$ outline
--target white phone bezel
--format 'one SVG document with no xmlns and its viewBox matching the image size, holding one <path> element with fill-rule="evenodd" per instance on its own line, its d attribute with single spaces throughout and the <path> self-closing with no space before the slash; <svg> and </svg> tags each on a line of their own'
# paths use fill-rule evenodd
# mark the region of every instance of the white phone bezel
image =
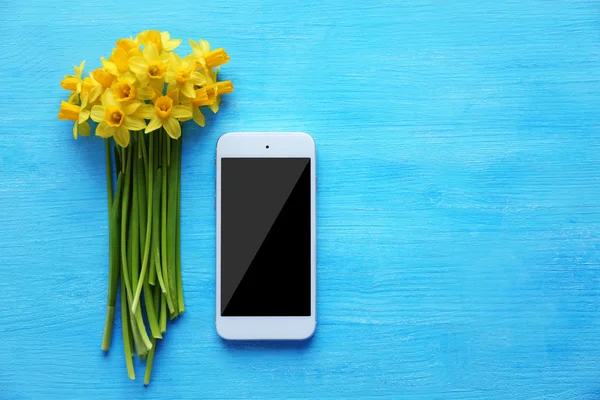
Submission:
<svg viewBox="0 0 600 400">
<path fill-rule="evenodd" d="M 216 328 L 219 335 L 223 338 L 229 340 L 299 340 L 306 339 L 312 336 L 316 327 L 316 162 L 315 158 L 316 154 L 314 139 L 306 133 L 294 132 L 290 133 L 276 132 L 231 132 L 220 137 L 217 144 L 216 159 L 216 245 L 217 249 L 216 258 Z M 221 267 L 221 161 L 223 157 L 261 158 L 309 157 L 311 161 L 311 301 L 311 315 L 307 317 L 225 317 L 221 316 Z"/>
</svg>

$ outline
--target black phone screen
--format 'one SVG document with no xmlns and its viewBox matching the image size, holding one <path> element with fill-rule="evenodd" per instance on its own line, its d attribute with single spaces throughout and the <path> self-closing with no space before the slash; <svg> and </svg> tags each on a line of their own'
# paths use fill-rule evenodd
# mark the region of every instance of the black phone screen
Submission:
<svg viewBox="0 0 600 400">
<path fill-rule="evenodd" d="M 311 158 L 221 158 L 221 316 L 311 316 Z"/>
</svg>

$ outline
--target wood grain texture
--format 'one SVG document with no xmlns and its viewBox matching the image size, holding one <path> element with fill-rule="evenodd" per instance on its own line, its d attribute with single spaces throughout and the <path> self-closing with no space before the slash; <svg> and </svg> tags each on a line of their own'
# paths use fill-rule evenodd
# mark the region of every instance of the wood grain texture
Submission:
<svg viewBox="0 0 600 400">
<path fill-rule="evenodd" d="M 33 0 L 0 2 L 1 65 L 0 70 L 0 228 L 0 399 L 66 398 L 280 398 L 595 399 L 599 397 L 600 321 L 600 4 L 596 1 L 461 0 L 452 2 L 348 1 L 309 2 L 265 1 L 223 2 L 147 1 L 139 5 L 90 0 L 80 4 Z M 156 355 L 151 387 L 142 387 L 143 371 L 136 362 L 138 382 L 127 380 L 118 321 L 112 351 L 104 357 L 100 348 L 106 297 L 107 223 L 102 140 L 72 140 L 69 124 L 56 120 L 59 103 L 66 96 L 57 83 L 83 58 L 94 68 L 118 38 L 152 26 L 169 30 L 175 38 L 205 38 L 227 49 L 233 60 L 223 68 L 223 76 L 234 81 L 236 91 L 225 100 L 218 118 L 208 117 L 208 129 L 185 127 L 182 187 L 182 257 L 186 304 L 186 315 L 171 326 Z M 221 341 L 214 330 L 214 159 L 216 139 L 226 131 L 309 131 L 318 147 L 318 330 L 312 341 L 300 344 L 232 344 Z"/>
</svg>

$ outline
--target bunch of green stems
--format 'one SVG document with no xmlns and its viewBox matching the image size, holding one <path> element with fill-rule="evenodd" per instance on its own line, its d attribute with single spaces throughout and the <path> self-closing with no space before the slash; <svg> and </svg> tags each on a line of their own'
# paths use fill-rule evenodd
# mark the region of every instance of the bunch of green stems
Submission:
<svg viewBox="0 0 600 400">
<path fill-rule="evenodd" d="M 184 312 L 180 254 L 180 188 L 182 139 L 172 140 L 162 128 L 151 133 L 135 132 L 128 147 L 123 148 L 106 140 L 106 166 L 109 218 L 109 259 L 108 300 L 102 347 L 106 351 L 110 350 L 115 310 L 119 291 L 122 329 L 127 370 L 129 378 L 136 379 L 132 358 L 135 354 L 146 361 L 144 384 L 149 384 L 157 339 L 162 339 L 167 329 L 167 319 L 171 320 Z M 114 154 L 115 172 L 112 167 L 111 153 Z M 116 186 L 113 190 L 113 175 L 116 171 Z"/>
</svg>

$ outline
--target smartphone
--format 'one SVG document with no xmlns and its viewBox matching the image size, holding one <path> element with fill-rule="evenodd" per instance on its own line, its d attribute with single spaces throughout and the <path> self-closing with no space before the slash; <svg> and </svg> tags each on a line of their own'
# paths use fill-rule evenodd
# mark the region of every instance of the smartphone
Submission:
<svg viewBox="0 0 600 400">
<path fill-rule="evenodd" d="M 316 186 L 315 143 L 307 133 L 263 133 L 235 132 L 225 134 L 218 140 L 216 162 L 216 330 L 222 338 L 230 340 L 302 340 L 312 336 L 316 327 Z"/>
</svg>

